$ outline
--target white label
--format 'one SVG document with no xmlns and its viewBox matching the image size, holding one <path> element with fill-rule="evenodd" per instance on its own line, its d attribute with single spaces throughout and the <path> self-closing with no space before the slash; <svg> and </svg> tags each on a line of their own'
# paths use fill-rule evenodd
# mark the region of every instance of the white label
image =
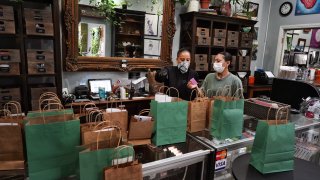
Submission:
<svg viewBox="0 0 320 180">
<path fill-rule="evenodd" d="M 215 163 L 215 171 L 217 171 L 221 170 L 225 168 L 227 164 L 227 159 L 220 159 L 222 160 L 217 160 Z"/>
<path fill-rule="evenodd" d="M 122 68 L 126 68 L 127 66 L 127 64 L 123 63 L 122 64 Z"/>
</svg>

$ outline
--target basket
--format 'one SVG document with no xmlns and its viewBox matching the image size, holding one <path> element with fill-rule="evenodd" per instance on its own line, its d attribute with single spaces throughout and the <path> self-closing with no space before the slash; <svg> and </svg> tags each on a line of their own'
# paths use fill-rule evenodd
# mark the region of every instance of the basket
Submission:
<svg viewBox="0 0 320 180">
<path fill-rule="evenodd" d="M 262 120 L 268 120 L 266 119 L 272 120 L 276 119 L 276 115 L 278 108 L 272 108 L 270 109 L 270 107 L 255 103 L 254 100 L 257 100 L 268 103 L 273 103 L 277 104 L 279 108 L 284 107 L 288 108 L 290 111 L 291 106 L 287 104 L 280 103 L 278 102 L 265 99 L 261 98 L 251 98 L 244 101 L 244 114 L 255 117 Z M 282 116 L 277 118 L 281 120 L 286 119 L 286 116 Z M 270 110 L 269 116 L 268 118 L 268 114 L 269 108 Z"/>
</svg>

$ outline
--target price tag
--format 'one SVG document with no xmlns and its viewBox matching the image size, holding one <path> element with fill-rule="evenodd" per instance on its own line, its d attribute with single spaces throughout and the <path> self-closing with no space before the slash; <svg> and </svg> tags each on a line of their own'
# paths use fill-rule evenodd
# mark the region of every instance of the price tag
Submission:
<svg viewBox="0 0 320 180">
<path fill-rule="evenodd" d="M 227 150 L 225 149 L 226 150 L 218 151 L 216 154 L 215 170 L 215 171 L 219 171 L 225 169 L 227 165 Z"/>
</svg>

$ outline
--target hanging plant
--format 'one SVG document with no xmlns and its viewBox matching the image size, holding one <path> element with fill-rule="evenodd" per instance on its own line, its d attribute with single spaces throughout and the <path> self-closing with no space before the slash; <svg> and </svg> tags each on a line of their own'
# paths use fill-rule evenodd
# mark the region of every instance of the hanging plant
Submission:
<svg viewBox="0 0 320 180">
<path fill-rule="evenodd" d="M 90 4 L 96 7 L 100 12 L 104 14 L 107 20 L 116 25 L 119 25 L 119 20 L 116 16 L 115 7 L 117 6 L 114 2 L 113 0 L 102 0 L 98 2 L 95 0 L 90 0 Z"/>
</svg>

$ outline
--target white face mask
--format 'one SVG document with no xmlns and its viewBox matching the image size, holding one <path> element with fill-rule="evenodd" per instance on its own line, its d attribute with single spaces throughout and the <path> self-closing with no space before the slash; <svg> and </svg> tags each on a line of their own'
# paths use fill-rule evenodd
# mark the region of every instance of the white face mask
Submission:
<svg viewBox="0 0 320 180">
<path fill-rule="evenodd" d="M 213 66 L 214 70 L 218 73 L 222 73 L 224 71 L 225 67 L 223 67 L 223 63 L 214 63 Z"/>
<path fill-rule="evenodd" d="M 190 62 L 186 61 L 182 61 L 182 62 L 177 65 L 177 66 L 181 73 L 183 73 L 183 74 L 187 72 L 190 65 Z"/>
</svg>

